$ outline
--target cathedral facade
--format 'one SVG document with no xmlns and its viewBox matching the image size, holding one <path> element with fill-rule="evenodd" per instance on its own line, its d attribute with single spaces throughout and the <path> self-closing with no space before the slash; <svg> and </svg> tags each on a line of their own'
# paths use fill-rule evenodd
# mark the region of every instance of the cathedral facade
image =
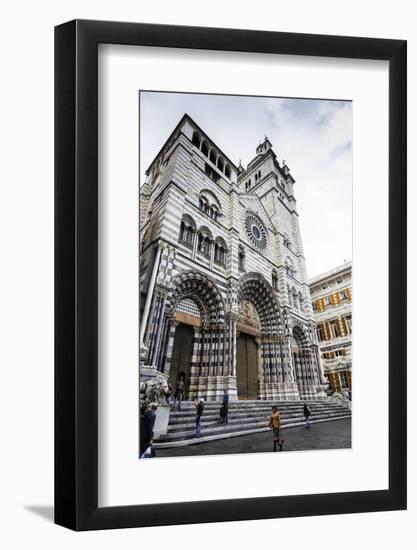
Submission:
<svg viewBox="0 0 417 550">
<path fill-rule="evenodd" d="M 185 377 L 185 399 L 221 400 L 226 388 L 231 399 L 313 400 L 326 398 L 326 382 L 321 368 L 316 329 L 306 271 L 294 192 L 295 182 L 286 163 L 280 164 L 268 138 L 256 147 L 255 155 L 244 170 L 242 165 L 236 166 L 197 124 L 185 114 L 148 168 L 145 182 L 140 191 L 140 343 L 142 368 L 154 368 L 174 389 L 179 376 Z"/>
</svg>

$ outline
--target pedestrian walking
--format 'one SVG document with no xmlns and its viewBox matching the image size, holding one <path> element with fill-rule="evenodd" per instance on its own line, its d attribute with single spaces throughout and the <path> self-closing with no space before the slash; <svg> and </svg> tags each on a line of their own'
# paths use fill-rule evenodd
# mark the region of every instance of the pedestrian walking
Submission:
<svg viewBox="0 0 417 550">
<path fill-rule="evenodd" d="M 165 396 L 167 405 L 170 407 L 171 407 L 172 397 L 173 389 L 172 391 L 172 387 L 169 383 L 168 387 L 168 391 L 167 391 Z"/>
<path fill-rule="evenodd" d="M 140 458 L 154 458 L 155 456 L 155 450 L 153 444 L 153 436 L 149 443 L 149 445 L 146 449 L 141 455 Z"/>
<path fill-rule="evenodd" d="M 150 407 L 144 413 L 141 423 L 141 447 L 140 451 L 142 455 L 151 444 L 154 434 L 154 428 L 156 417 L 156 411 L 158 407 L 158 403 L 152 403 Z"/>
<path fill-rule="evenodd" d="M 229 395 L 227 389 L 225 389 L 224 392 L 222 405 L 220 411 L 220 416 L 222 420 L 223 424 L 229 423 L 228 422 L 228 413 Z"/>
<path fill-rule="evenodd" d="M 311 414 L 309 409 L 306 403 L 304 403 L 303 412 L 305 420 L 305 427 L 306 429 L 310 429 L 310 416 Z"/>
<path fill-rule="evenodd" d="M 185 385 L 185 374 L 181 373 L 177 381 L 175 397 L 173 408 L 174 410 L 177 403 L 178 403 L 177 410 L 181 410 L 181 403 L 183 399 L 184 395 Z"/>
<path fill-rule="evenodd" d="M 284 441 L 280 436 L 281 424 L 281 419 L 280 414 L 276 406 L 272 406 L 272 413 L 269 419 L 268 426 L 273 429 L 274 441 L 273 451 L 276 452 L 278 445 L 281 452 Z"/>
<path fill-rule="evenodd" d="M 196 410 L 196 426 L 195 437 L 197 438 L 201 436 L 202 435 L 201 418 L 203 414 L 204 410 L 204 399 L 200 397 L 200 400 L 196 400 L 195 402 Z"/>
</svg>

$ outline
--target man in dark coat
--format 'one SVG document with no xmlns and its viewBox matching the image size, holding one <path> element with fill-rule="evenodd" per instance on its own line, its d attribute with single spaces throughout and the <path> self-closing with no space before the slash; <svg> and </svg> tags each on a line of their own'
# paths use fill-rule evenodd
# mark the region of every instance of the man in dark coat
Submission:
<svg viewBox="0 0 417 550">
<path fill-rule="evenodd" d="M 141 455 L 150 445 L 154 434 L 153 430 L 156 418 L 156 411 L 158 407 L 157 403 L 153 403 L 150 408 L 144 413 L 142 422 L 141 423 Z"/>
<path fill-rule="evenodd" d="M 195 402 L 196 410 L 196 428 L 195 437 L 200 437 L 202 432 L 201 425 L 201 418 L 203 414 L 204 408 L 204 399 L 200 397 L 200 400 Z"/>
<path fill-rule="evenodd" d="M 306 429 L 310 429 L 310 411 L 306 403 L 304 403 L 303 413 L 305 418 L 305 427 Z"/>
<path fill-rule="evenodd" d="M 227 389 L 224 390 L 223 400 L 220 413 L 223 423 L 228 423 L 228 413 L 229 397 Z"/>
</svg>

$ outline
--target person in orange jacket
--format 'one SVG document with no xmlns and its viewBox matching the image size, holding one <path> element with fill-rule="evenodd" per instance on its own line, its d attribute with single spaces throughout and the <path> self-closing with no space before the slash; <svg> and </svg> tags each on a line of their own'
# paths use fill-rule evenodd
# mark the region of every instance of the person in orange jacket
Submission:
<svg viewBox="0 0 417 550">
<path fill-rule="evenodd" d="M 268 426 L 273 429 L 274 439 L 274 444 L 273 451 L 275 452 L 277 449 L 277 445 L 279 446 L 279 450 L 282 451 L 283 439 L 280 439 L 281 421 L 280 413 L 278 411 L 277 407 L 273 405 L 272 409 L 272 413 L 269 419 Z"/>
</svg>

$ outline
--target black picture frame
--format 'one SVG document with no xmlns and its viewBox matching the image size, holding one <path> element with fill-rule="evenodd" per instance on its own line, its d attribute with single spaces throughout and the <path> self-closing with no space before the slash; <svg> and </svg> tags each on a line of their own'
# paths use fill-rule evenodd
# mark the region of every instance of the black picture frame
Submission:
<svg viewBox="0 0 417 550">
<path fill-rule="evenodd" d="M 211 28 L 205 28 L 97 21 L 75 20 L 55 27 L 55 523 L 76 530 L 86 530 L 256 519 L 395 510 L 406 509 L 406 111 L 406 40 L 394 40 Z M 389 63 L 389 488 L 385 490 L 324 494 L 315 494 L 98 508 L 98 351 L 97 347 L 98 325 L 98 64 L 98 44 L 118 44 L 345 58 L 385 60 Z"/>
</svg>

